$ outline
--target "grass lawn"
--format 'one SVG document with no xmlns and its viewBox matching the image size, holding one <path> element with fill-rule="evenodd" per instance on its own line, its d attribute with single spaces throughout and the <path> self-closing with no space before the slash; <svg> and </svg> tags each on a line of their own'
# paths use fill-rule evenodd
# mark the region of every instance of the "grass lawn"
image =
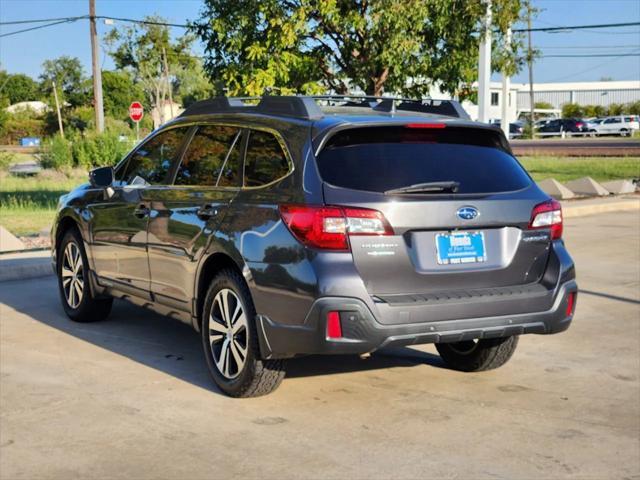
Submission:
<svg viewBox="0 0 640 480">
<path fill-rule="evenodd" d="M 554 178 L 560 182 L 564 182 L 590 175 L 595 181 L 606 181 L 610 180 L 640 178 L 640 157 L 561 157 L 537 156 L 535 157 L 519 157 L 520 161 L 536 181 L 543 180 L 547 178 Z"/>
<path fill-rule="evenodd" d="M 79 171 L 74 171 L 67 175 L 57 172 L 45 171 L 38 175 L 31 177 L 15 177 L 0 171 L 0 224 L 16 235 L 27 235 L 34 234 L 49 228 L 53 220 L 58 199 L 62 195 L 68 192 L 76 186 L 87 181 L 87 173 Z"/>
</svg>

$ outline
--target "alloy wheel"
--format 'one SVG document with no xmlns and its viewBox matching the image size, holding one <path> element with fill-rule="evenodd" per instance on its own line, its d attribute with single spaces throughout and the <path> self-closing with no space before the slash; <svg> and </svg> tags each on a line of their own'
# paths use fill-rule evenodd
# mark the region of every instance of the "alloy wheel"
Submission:
<svg viewBox="0 0 640 480">
<path fill-rule="evenodd" d="M 214 299 L 209 317 L 209 341 L 214 362 L 219 372 L 227 379 L 233 379 L 241 373 L 246 362 L 248 351 L 248 320 L 239 297 L 230 289 L 225 288 L 219 291 Z"/>
<path fill-rule="evenodd" d="M 64 253 L 61 270 L 61 276 L 64 293 L 68 305 L 73 309 L 77 309 L 82 300 L 84 292 L 84 285 L 85 283 L 82 256 L 78 245 L 73 242 L 69 242 L 66 247 Z"/>
</svg>

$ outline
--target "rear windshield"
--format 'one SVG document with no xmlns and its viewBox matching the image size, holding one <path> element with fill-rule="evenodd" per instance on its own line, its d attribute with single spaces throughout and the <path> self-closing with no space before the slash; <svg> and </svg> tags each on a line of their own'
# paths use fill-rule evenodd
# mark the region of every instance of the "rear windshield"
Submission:
<svg viewBox="0 0 640 480">
<path fill-rule="evenodd" d="M 459 182 L 458 194 L 471 194 L 515 191 L 530 185 L 531 181 L 525 171 L 510 154 L 501 149 L 500 137 L 497 133 L 481 129 L 448 127 L 440 129 L 409 128 L 404 127 L 375 127 L 348 129 L 339 132 L 330 139 L 319 155 L 317 161 L 320 173 L 324 181 L 336 186 L 350 189 L 380 192 L 427 182 Z"/>
</svg>

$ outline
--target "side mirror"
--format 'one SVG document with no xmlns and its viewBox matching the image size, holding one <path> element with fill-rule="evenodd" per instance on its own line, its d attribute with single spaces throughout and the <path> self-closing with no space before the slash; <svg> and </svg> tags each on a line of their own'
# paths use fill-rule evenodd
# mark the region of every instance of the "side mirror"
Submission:
<svg viewBox="0 0 640 480">
<path fill-rule="evenodd" d="M 114 179 L 114 172 L 112 167 L 102 167 L 91 170 L 89 174 L 89 179 L 90 183 L 93 187 L 100 188 L 107 188 L 112 186 Z"/>
</svg>

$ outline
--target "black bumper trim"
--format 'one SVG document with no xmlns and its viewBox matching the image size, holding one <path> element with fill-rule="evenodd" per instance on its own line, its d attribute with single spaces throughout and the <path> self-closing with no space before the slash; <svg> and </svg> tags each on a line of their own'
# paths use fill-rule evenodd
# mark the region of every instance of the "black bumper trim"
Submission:
<svg viewBox="0 0 640 480">
<path fill-rule="evenodd" d="M 302 325 L 286 325 L 277 323 L 262 314 L 257 316 L 261 353 L 264 358 L 287 358 L 303 354 L 359 354 L 371 352 L 380 348 L 432 343 L 443 343 L 526 334 L 552 334 L 567 330 L 574 315 L 566 316 L 567 294 L 578 291 L 577 282 L 570 280 L 558 287 L 552 307 L 548 310 L 540 312 L 488 317 L 391 325 L 378 322 L 365 303 L 356 298 L 334 297 L 324 297 L 315 301 Z M 326 334 L 326 314 L 332 310 L 344 312 L 341 318 L 344 339 L 327 339 Z M 425 307 L 425 317 L 428 318 L 429 307 Z"/>
</svg>

